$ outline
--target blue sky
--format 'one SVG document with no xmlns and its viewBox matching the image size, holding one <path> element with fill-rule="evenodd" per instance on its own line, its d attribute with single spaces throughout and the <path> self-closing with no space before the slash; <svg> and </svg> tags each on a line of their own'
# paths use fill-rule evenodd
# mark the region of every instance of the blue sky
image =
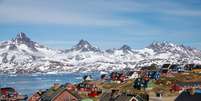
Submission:
<svg viewBox="0 0 201 101">
<path fill-rule="evenodd" d="M 25 32 L 33 40 L 53 48 L 69 48 L 76 44 L 80 39 L 84 39 L 96 46 L 103 49 L 121 47 L 124 43 L 134 48 L 139 49 L 145 47 L 155 41 L 168 41 L 179 44 L 190 46 L 201 49 L 201 0 L 0 0 L 0 41 L 8 40 L 16 36 L 17 32 Z"/>
</svg>

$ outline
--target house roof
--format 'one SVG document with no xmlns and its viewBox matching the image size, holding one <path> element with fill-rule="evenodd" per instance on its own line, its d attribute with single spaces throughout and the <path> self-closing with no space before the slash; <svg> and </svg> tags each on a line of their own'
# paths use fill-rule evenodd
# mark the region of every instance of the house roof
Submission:
<svg viewBox="0 0 201 101">
<path fill-rule="evenodd" d="M 101 97 L 100 96 L 100 101 L 110 101 L 111 97 L 111 94 L 109 93 L 103 93 Z"/>
<path fill-rule="evenodd" d="M 201 89 L 195 89 L 195 93 L 200 94 L 201 94 Z"/>
<path fill-rule="evenodd" d="M 15 89 L 14 89 L 10 87 L 5 87 L 7 88 L 0 88 L 0 95 L 3 95 L 8 93 L 12 95 L 13 94 L 16 92 Z"/>
<path fill-rule="evenodd" d="M 188 92 L 184 91 L 174 100 L 177 101 L 200 101 L 201 97 L 201 94 L 190 95 Z"/>
<path fill-rule="evenodd" d="M 112 96 L 112 94 L 110 93 L 103 93 L 101 97 L 100 96 L 100 101 L 130 101 L 131 99 L 135 99 L 139 101 L 144 101 L 144 99 L 141 99 L 143 98 L 137 95 L 129 94 L 120 93 L 122 94 L 117 93 Z"/>
<path fill-rule="evenodd" d="M 178 84 L 176 85 L 183 86 L 197 86 L 201 85 L 201 82 L 179 82 L 175 84 Z"/>
<path fill-rule="evenodd" d="M 129 101 L 135 97 L 133 96 L 129 96 L 125 94 L 122 94 L 118 96 L 115 100 L 116 101 Z"/>
<path fill-rule="evenodd" d="M 180 65 L 176 64 L 173 64 L 168 68 L 171 69 L 175 69 Z"/>
<path fill-rule="evenodd" d="M 162 69 L 168 69 L 171 65 L 172 64 L 163 64 Z"/>
<path fill-rule="evenodd" d="M 92 80 L 92 76 L 90 75 L 86 75 L 82 78 L 85 80 L 89 79 Z"/>
<path fill-rule="evenodd" d="M 132 71 L 130 71 L 126 73 L 127 76 L 131 76 L 136 72 Z"/>
<path fill-rule="evenodd" d="M 77 98 L 79 99 L 81 98 L 77 95 L 72 93 L 73 92 L 68 91 L 64 85 L 62 85 L 62 86 L 55 90 L 52 88 L 48 89 L 41 97 L 41 100 L 44 101 L 50 101 L 62 93 L 62 92 L 67 91 L 72 95 Z"/>
<path fill-rule="evenodd" d="M 15 92 L 15 89 L 14 89 L 10 87 L 5 87 L 7 88 L 0 88 L 1 91 L 5 90 L 3 91 Z"/>
<path fill-rule="evenodd" d="M 188 68 L 192 68 L 196 65 L 194 64 L 186 64 L 185 67 Z"/>
<path fill-rule="evenodd" d="M 129 101 L 133 98 L 135 97 L 133 96 L 127 96 L 126 94 L 116 95 L 116 97 L 113 96 L 113 98 L 110 93 L 105 93 L 101 96 L 100 101 Z"/>
<path fill-rule="evenodd" d="M 138 95 L 134 97 L 139 101 L 145 101 L 143 98 Z"/>
<path fill-rule="evenodd" d="M 201 69 L 201 65 L 198 65 L 194 66 L 193 70 L 194 69 Z"/>
</svg>

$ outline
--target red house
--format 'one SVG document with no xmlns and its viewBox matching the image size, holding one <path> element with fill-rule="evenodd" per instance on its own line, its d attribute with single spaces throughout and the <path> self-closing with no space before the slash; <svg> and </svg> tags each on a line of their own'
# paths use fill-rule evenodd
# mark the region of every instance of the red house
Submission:
<svg viewBox="0 0 201 101">
<path fill-rule="evenodd" d="M 83 82 L 79 84 L 78 83 L 77 89 L 82 92 L 90 92 L 94 89 L 92 88 L 96 88 L 96 86 L 95 82 Z"/>
<path fill-rule="evenodd" d="M 111 80 L 113 81 L 117 81 L 124 82 L 126 79 L 127 78 L 125 74 L 124 73 L 112 72 L 110 75 Z"/>
<path fill-rule="evenodd" d="M 90 97 L 95 97 L 101 94 L 102 92 L 103 91 L 97 88 L 95 90 L 90 92 L 88 95 Z"/>
<path fill-rule="evenodd" d="M 173 85 L 172 85 L 170 90 L 171 92 L 176 91 L 181 91 L 182 89 L 182 87 L 176 84 L 175 84 Z"/>
<path fill-rule="evenodd" d="M 81 92 L 87 92 L 89 97 L 95 97 L 102 93 L 102 90 L 97 87 L 96 86 L 95 82 L 83 82 L 79 84 L 78 83 L 77 89 Z"/>
<path fill-rule="evenodd" d="M 173 91 L 179 91 L 183 89 L 189 89 L 196 88 L 200 88 L 201 86 L 201 82 L 178 82 L 172 86 L 170 90 Z"/>
<path fill-rule="evenodd" d="M 26 95 L 19 95 L 17 91 L 14 89 L 10 87 L 5 87 L 7 88 L 0 88 L 0 101 L 8 101 L 15 100 L 16 101 L 21 100 L 25 100 L 29 97 Z"/>
</svg>

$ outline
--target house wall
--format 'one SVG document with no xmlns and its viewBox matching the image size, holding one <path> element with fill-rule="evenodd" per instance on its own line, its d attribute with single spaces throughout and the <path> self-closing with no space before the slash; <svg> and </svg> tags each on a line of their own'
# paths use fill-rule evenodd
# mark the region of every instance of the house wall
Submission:
<svg viewBox="0 0 201 101">
<path fill-rule="evenodd" d="M 78 101 L 78 99 L 71 95 L 68 91 L 65 91 L 63 92 L 58 96 L 54 99 L 51 101 Z"/>
<path fill-rule="evenodd" d="M 134 97 L 129 100 L 130 101 L 139 101 Z"/>
<path fill-rule="evenodd" d="M 39 101 L 40 97 L 41 96 L 34 96 L 34 95 L 27 100 L 29 101 Z"/>
<path fill-rule="evenodd" d="M 201 69 L 192 69 L 192 72 L 199 73 L 201 72 Z"/>
<path fill-rule="evenodd" d="M 139 74 L 138 73 L 134 73 L 128 78 L 131 79 L 135 79 L 139 77 Z"/>
</svg>

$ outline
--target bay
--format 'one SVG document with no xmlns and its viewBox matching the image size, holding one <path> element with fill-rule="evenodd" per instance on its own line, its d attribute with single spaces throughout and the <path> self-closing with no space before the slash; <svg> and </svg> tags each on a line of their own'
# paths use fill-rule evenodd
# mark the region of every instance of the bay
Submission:
<svg viewBox="0 0 201 101">
<path fill-rule="evenodd" d="M 78 83 L 82 81 L 82 77 L 85 75 L 92 75 L 92 76 L 95 80 L 99 79 L 100 75 L 100 73 L 96 72 L 92 72 L 94 73 L 71 73 L 53 74 L 28 74 L 24 75 L 20 74 L 16 75 L 0 75 L 0 87 L 11 87 L 15 89 L 21 94 L 30 96 L 35 92 L 42 89 L 43 90 L 50 88 L 54 83 L 58 83 L 62 84 L 69 83 L 74 83 L 72 84 Z"/>
</svg>

